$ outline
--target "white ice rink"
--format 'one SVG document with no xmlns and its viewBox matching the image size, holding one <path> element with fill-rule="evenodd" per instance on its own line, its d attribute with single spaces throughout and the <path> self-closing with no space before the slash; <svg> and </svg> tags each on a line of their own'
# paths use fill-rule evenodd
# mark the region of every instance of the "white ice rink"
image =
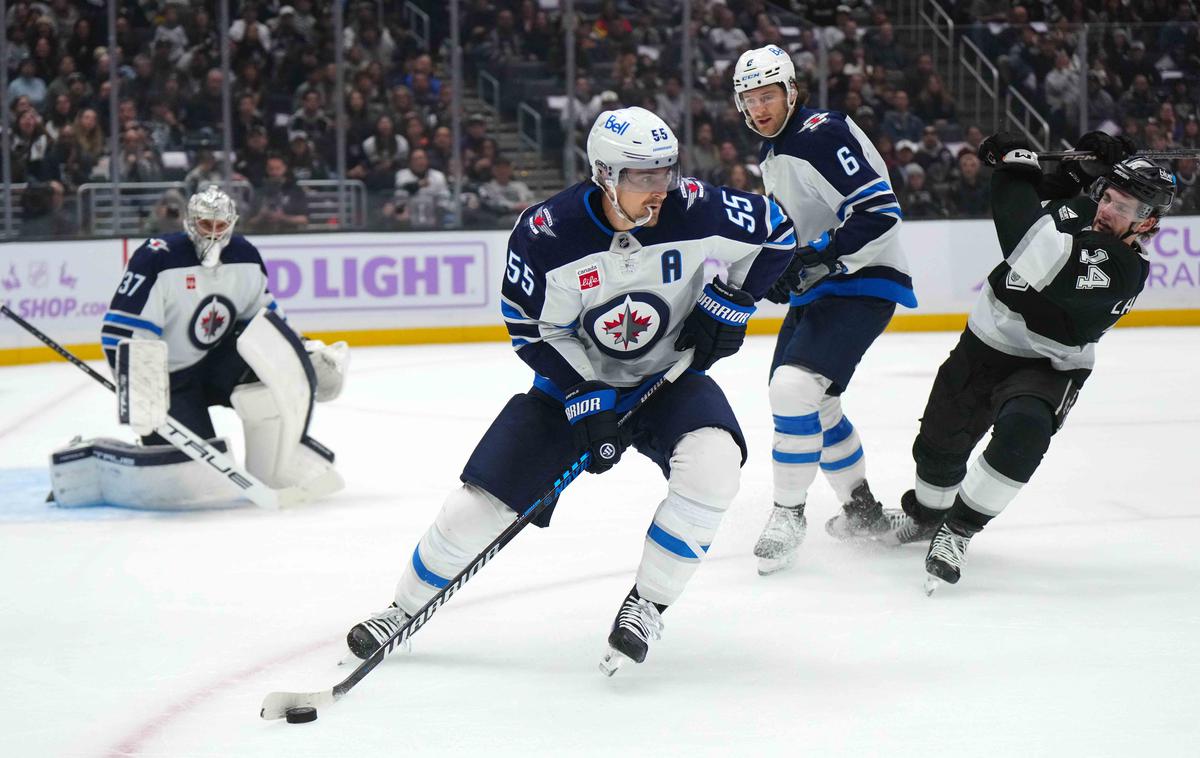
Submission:
<svg viewBox="0 0 1200 758">
<path fill-rule="evenodd" d="M 741 489 L 711 552 L 681 600 L 665 614 L 666 631 L 642 666 L 627 666 L 610 681 L 596 671 L 610 623 L 633 578 L 647 525 L 665 487 L 656 468 L 636 454 L 604 477 L 587 476 L 569 488 L 549 530 L 527 529 L 414 637 L 414 653 L 388 659 L 341 701 L 304 726 L 259 720 L 259 704 L 267 691 L 327 689 L 349 672 L 337 666 L 348 627 L 389 602 L 396 577 L 480 435 L 507 397 L 528 387 L 530 372 L 500 344 L 356 350 L 346 394 L 316 412 L 314 435 L 336 451 L 349 487 L 329 501 L 282 513 L 246 508 L 185 514 L 151 514 L 104 508 L 69 511 L 45 505 L 47 454 L 76 434 L 121 436 L 111 395 L 67 363 L 0 369 L 0 658 L 0 755 L 13 757 L 539 755 L 1200 756 L 1200 573 L 1196 387 L 1200 371 L 1200 329 L 1128 329 L 1111 332 L 1099 347 L 1099 366 L 1031 485 L 973 544 L 962 582 L 927 599 L 922 592 L 924 548 L 857 549 L 832 541 L 822 526 L 837 506 L 823 481 L 809 498 L 810 533 L 796 567 L 767 579 L 757 576 L 751 550 L 770 505 L 770 421 L 765 386 L 771 341 L 758 337 L 712 372 L 730 396 L 752 448 Z M 910 446 L 931 380 L 956 334 L 887 334 L 868 355 L 844 404 L 865 442 L 872 488 L 889 507 L 912 482 Z M 233 434 L 235 418 L 222 410 L 218 429 Z"/>
</svg>

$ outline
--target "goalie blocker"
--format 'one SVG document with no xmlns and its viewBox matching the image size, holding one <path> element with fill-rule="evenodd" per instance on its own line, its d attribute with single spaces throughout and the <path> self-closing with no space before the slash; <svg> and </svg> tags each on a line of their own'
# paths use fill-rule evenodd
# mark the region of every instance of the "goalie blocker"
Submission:
<svg viewBox="0 0 1200 758">
<path fill-rule="evenodd" d="M 272 488 L 299 487 L 312 499 L 338 491 L 345 484 L 334 467 L 334 454 L 307 434 L 315 399 L 332 399 L 340 393 L 349 356 L 344 342 L 329 346 L 313 341 L 306 346 L 276 313 L 263 308 L 237 339 L 236 350 L 258 379 L 234 387 L 228 400 L 243 421 L 246 449 L 246 470 Z M 212 475 L 205 464 L 186 458 L 171 445 L 133 445 L 108 438 L 73 442 L 50 456 L 54 500 L 61 506 L 70 507 L 106 504 L 143 509 L 182 509 L 218 506 L 230 502 L 233 492 L 214 491 Z M 118 416 L 144 437 L 167 418 L 170 377 L 166 370 L 166 344 L 153 340 L 122 340 L 117 349 Z M 217 439 L 213 445 L 227 451 L 227 442 Z"/>
</svg>

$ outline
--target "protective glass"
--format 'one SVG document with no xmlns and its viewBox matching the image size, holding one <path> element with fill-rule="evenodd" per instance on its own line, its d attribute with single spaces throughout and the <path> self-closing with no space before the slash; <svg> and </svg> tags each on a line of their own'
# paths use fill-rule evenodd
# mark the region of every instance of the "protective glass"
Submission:
<svg viewBox="0 0 1200 758">
<path fill-rule="evenodd" d="M 680 176 L 679 165 L 675 164 L 670 166 L 647 169 L 623 169 L 619 174 L 617 186 L 622 190 L 643 193 L 668 192 L 674 189 L 678 184 Z"/>
<path fill-rule="evenodd" d="M 743 111 L 751 110 L 766 107 L 771 107 L 785 103 L 784 93 L 779 87 L 772 85 L 747 93 L 740 93 L 736 96 Z"/>
</svg>

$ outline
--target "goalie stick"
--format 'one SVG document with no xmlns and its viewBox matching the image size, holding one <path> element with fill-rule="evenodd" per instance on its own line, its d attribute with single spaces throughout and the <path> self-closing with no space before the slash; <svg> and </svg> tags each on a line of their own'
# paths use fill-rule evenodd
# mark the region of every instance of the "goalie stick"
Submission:
<svg viewBox="0 0 1200 758">
<path fill-rule="evenodd" d="M 401 627 L 344 679 L 331 689 L 311 693 L 273 692 L 264 697 L 260 712 L 261 718 L 268 720 L 283 718 L 290 709 L 300 707 L 324 708 L 334 703 L 345 695 L 383 661 L 392 650 L 401 645 L 427 623 L 437 610 L 446 602 L 526 526 L 548 507 L 555 502 L 564 489 L 581 473 L 586 469 L 590 459 L 590 452 L 584 452 L 564 470 L 538 499 L 507 527 Z M 626 424 L 636 411 L 640 408 L 665 385 L 675 381 L 691 363 L 694 351 L 688 349 L 681 358 L 640 397 L 634 407 L 621 416 L 618 426 Z"/>
<path fill-rule="evenodd" d="M 236 487 L 248 499 L 260 507 L 268 509 L 277 509 L 299 503 L 306 499 L 305 493 L 298 488 L 272 489 L 248 472 L 239 467 L 233 459 L 211 446 L 208 442 L 168 415 L 166 421 L 153 431 L 194 460 L 207 464 L 214 472 Z M 93 379 L 114 393 L 118 390 L 112 382 L 97 372 L 61 345 L 15 313 L 6 305 L 0 305 L 1 312 L 62 357 L 86 373 Z"/>
</svg>

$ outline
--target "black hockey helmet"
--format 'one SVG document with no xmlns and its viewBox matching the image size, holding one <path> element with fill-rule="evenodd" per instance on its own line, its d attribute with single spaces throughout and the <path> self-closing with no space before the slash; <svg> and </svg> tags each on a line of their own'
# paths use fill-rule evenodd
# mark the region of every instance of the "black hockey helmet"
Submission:
<svg viewBox="0 0 1200 758">
<path fill-rule="evenodd" d="M 1109 172 L 1095 181 L 1090 189 L 1089 196 L 1098 203 L 1108 186 L 1119 190 L 1140 201 L 1137 218 L 1143 220 L 1151 216 L 1162 218 L 1170 211 L 1176 195 L 1177 185 L 1175 175 L 1146 158 L 1134 156 L 1113 165 Z"/>
</svg>

